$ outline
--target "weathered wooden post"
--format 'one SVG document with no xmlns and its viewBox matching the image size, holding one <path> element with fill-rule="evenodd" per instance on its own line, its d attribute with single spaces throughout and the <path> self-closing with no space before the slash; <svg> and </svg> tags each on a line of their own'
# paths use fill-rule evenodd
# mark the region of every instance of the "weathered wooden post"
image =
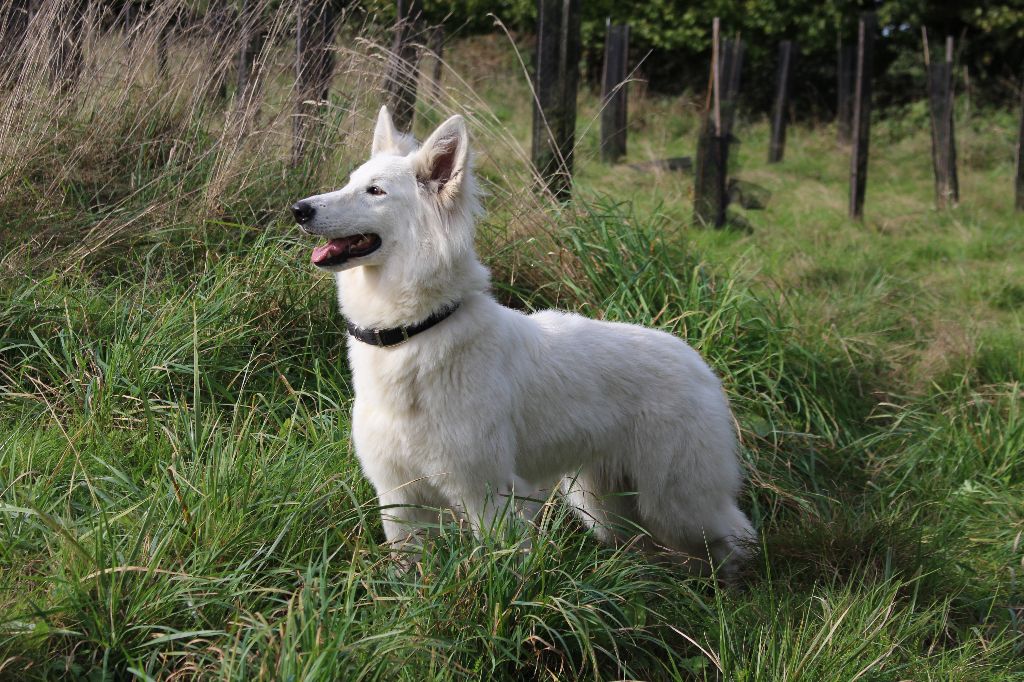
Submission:
<svg viewBox="0 0 1024 682">
<path fill-rule="evenodd" d="M 253 69 L 256 57 L 262 52 L 266 37 L 266 31 L 258 27 L 259 13 L 259 8 L 253 8 L 251 0 L 243 0 L 239 14 L 241 35 L 239 52 L 237 58 L 236 96 L 242 97 L 247 94 L 253 74 Z"/>
<path fill-rule="evenodd" d="M 932 61 L 929 54 L 926 30 L 922 28 L 924 45 L 931 119 L 932 147 L 932 155 L 935 178 L 936 203 L 939 208 L 955 205 L 959 199 L 959 189 L 956 162 L 956 154 L 954 130 L 953 51 L 953 37 L 947 37 L 945 59 Z"/>
<path fill-rule="evenodd" d="M 140 11 L 137 3 L 129 0 L 125 2 L 124 6 L 119 14 L 119 24 L 123 31 L 124 37 L 123 44 L 129 50 L 134 49 L 138 35 L 138 28 Z"/>
<path fill-rule="evenodd" d="M 305 131 L 308 123 L 307 119 L 311 114 L 308 99 L 311 89 L 312 61 L 310 57 L 312 32 L 307 12 L 309 0 L 300 0 L 296 6 L 296 32 L 295 36 L 296 50 L 296 80 L 295 85 L 296 109 L 293 121 L 293 137 L 291 163 L 293 167 L 299 165 L 305 145 Z"/>
<path fill-rule="evenodd" d="M 174 19 L 172 18 L 162 24 L 158 29 L 156 37 L 156 49 L 157 69 L 158 75 L 162 80 L 168 77 L 168 34 L 172 29 Z"/>
<path fill-rule="evenodd" d="M 1015 185 L 1016 189 L 1015 193 L 1016 197 L 1015 204 L 1016 210 L 1020 211 L 1024 211 L 1024 88 L 1022 88 L 1021 105 L 1020 126 L 1018 140 L 1016 160 L 1016 180 Z"/>
<path fill-rule="evenodd" d="M 713 127 L 699 137 L 698 143 L 694 195 L 694 225 L 721 227 L 725 225 L 727 202 L 728 198 L 726 176 L 728 152 L 728 138 L 713 134 Z"/>
<path fill-rule="evenodd" d="M 63 3 L 55 6 L 56 20 L 51 30 L 56 31 L 53 36 L 54 52 L 50 65 L 53 82 L 59 85 L 61 91 L 68 92 L 78 80 L 83 64 L 82 41 L 87 4 L 87 0 L 72 0 L 71 2 Z"/>
<path fill-rule="evenodd" d="M 837 139 L 844 144 L 849 144 L 853 138 L 851 134 L 853 109 L 855 63 L 856 51 L 854 46 L 844 46 L 840 37 L 838 45 L 837 82 Z"/>
<path fill-rule="evenodd" d="M 739 92 L 744 47 L 741 40 L 725 41 L 723 50 L 720 39 L 720 23 L 717 17 L 713 20 L 711 74 L 709 80 L 709 94 L 705 109 L 705 114 L 697 149 L 694 194 L 694 225 L 721 227 L 726 223 L 728 199 L 727 181 L 728 171 L 728 155 Z"/>
<path fill-rule="evenodd" d="M 870 130 L 872 70 L 873 66 L 873 49 L 877 20 L 874 13 L 865 13 L 860 19 L 858 27 L 858 36 L 856 74 L 854 93 L 852 131 L 854 137 L 851 158 L 849 216 L 854 219 L 862 220 L 867 178 L 868 148 Z"/>
<path fill-rule="evenodd" d="M 240 6 L 236 7 L 217 3 L 209 7 L 204 18 L 203 27 L 205 38 L 213 44 L 229 41 L 236 41 L 240 44 L 239 55 L 235 60 L 237 67 L 235 77 L 238 78 L 237 70 L 241 68 L 241 56 L 246 46 L 245 20 L 247 16 L 248 0 L 241 0 Z M 223 100 L 227 98 L 228 90 L 228 76 L 220 54 L 212 50 L 209 55 L 209 66 L 211 74 L 210 91 L 215 92 L 218 99 Z"/>
<path fill-rule="evenodd" d="M 223 100 L 228 97 L 229 81 L 234 83 L 235 98 L 246 97 L 257 55 L 261 52 L 267 34 L 260 21 L 263 7 L 259 0 L 241 0 L 237 3 L 213 2 L 204 16 L 203 27 L 204 36 L 212 45 L 223 44 L 238 47 L 233 58 L 216 50 L 209 52 L 209 63 L 211 92 L 215 92 L 218 99 Z"/>
<path fill-rule="evenodd" d="M 445 40 L 445 30 L 443 25 L 438 25 L 433 28 L 430 34 L 429 45 L 428 49 L 433 54 L 433 65 L 431 77 L 432 88 L 435 98 L 439 98 L 442 92 L 441 83 L 443 68 L 443 48 Z"/>
<path fill-rule="evenodd" d="M 328 98 L 330 82 L 334 66 L 334 55 L 332 50 L 338 6 L 333 2 L 299 2 L 297 8 L 296 43 L 296 84 L 295 89 L 297 100 L 293 129 L 292 165 L 299 165 L 305 145 L 305 134 L 320 104 Z"/>
<path fill-rule="evenodd" d="M 779 60 L 777 74 L 777 84 L 776 95 L 773 107 L 771 135 L 768 162 L 775 163 L 783 161 L 787 119 L 788 102 L 790 87 L 794 45 L 792 41 L 782 41 L 779 46 Z"/>
<path fill-rule="evenodd" d="M 418 51 L 414 41 L 421 18 L 421 10 L 418 0 L 396 0 L 397 17 L 392 46 L 389 58 L 385 82 L 385 101 L 397 129 L 403 132 L 409 132 L 412 127 L 415 111 L 418 74 L 417 69 Z"/>
<path fill-rule="evenodd" d="M 13 85 L 16 81 L 23 57 L 22 49 L 27 34 L 29 22 L 29 0 L 10 0 L 7 9 L 1 12 L 0 19 L 3 23 L 0 27 L 0 66 L 4 74 L 0 74 L 0 83 L 7 85 Z"/>
<path fill-rule="evenodd" d="M 698 226 L 724 226 L 726 193 L 724 167 L 726 162 L 728 143 L 722 134 L 721 95 L 720 19 L 716 16 L 713 21 L 711 71 L 709 78 L 708 95 L 705 105 L 704 118 L 697 148 L 694 193 L 694 223 Z"/>
<path fill-rule="evenodd" d="M 606 162 L 613 163 L 626 154 L 627 136 L 627 92 L 629 25 L 612 25 L 609 19 L 606 23 L 606 36 L 602 77 L 601 147 L 602 159 Z"/>
<path fill-rule="evenodd" d="M 20 49 L 27 31 L 29 19 L 29 0 L 10 0 L 7 9 L 3 11 L 3 25 L 0 29 L 3 31 L 0 49 L 5 58 L 9 58 Z"/>
<path fill-rule="evenodd" d="M 739 97 L 743 60 L 745 52 L 745 43 L 737 37 L 733 40 L 725 40 L 719 53 L 719 57 L 721 61 L 720 72 L 725 80 L 722 86 L 722 98 L 721 102 L 723 134 L 727 136 L 731 135 L 739 102 Z"/>
<path fill-rule="evenodd" d="M 532 134 L 532 159 L 535 167 L 549 190 L 559 199 L 567 199 L 571 194 L 577 94 L 579 78 L 579 62 L 582 48 L 580 31 L 581 19 L 579 0 L 538 0 L 538 21 L 536 41 L 534 87 L 535 95 Z"/>
<path fill-rule="evenodd" d="M 15 34 L 22 33 L 27 25 L 28 19 L 29 4 L 28 0 L 8 0 L 7 7 L 0 12 L 3 22 L 2 30 L 5 38 Z"/>
</svg>

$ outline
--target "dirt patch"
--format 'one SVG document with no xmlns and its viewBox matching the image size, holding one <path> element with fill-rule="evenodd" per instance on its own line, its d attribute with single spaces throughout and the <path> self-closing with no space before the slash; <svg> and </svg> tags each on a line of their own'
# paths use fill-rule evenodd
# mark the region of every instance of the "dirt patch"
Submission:
<svg viewBox="0 0 1024 682">
<path fill-rule="evenodd" d="M 934 383 L 940 383 L 950 376 L 962 373 L 971 366 L 977 351 L 977 345 L 973 334 L 959 323 L 951 321 L 936 321 L 930 339 L 919 353 L 910 370 L 909 383 L 911 388 L 917 390 L 925 390 Z"/>
</svg>

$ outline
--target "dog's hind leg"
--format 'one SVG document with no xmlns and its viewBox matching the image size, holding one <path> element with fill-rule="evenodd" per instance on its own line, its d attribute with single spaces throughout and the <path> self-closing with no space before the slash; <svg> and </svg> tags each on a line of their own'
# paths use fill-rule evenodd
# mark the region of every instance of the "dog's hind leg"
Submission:
<svg viewBox="0 0 1024 682">
<path fill-rule="evenodd" d="M 636 423 L 630 447 L 621 451 L 623 466 L 629 470 L 636 491 L 640 525 L 649 531 L 656 545 L 669 550 L 665 558 L 682 564 L 695 573 L 707 573 L 713 568 L 718 576 L 727 577 L 749 553 L 756 539 L 754 529 L 735 501 L 742 485 L 742 473 L 736 453 L 737 444 L 726 405 L 706 404 L 688 406 L 683 415 L 667 418 L 663 415 Z"/>
<path fill-rule="evenodd" d="M 711 526 L 716 533 L 716 538 L 710 546 L 712 557 L 717 565 L 723 566 L 724 576 L 729 577 L 737 565 L 741 563 L 748 558 L 755 548 L 757 540 L 757 535 L 746 515 L 731 500 L 722 509 L 716 520 Z"/>
<path fill-rule="evenodd" d="M 657 544 L 673 552 L 676 561 L 697 574 L 709 574 L 712 562 L 717 576 L 727 579 L 734 573 L 735 569 L 750 553 L 756 540 L 756 534 L 747 518 L 736 504 L 731 494 L 723 491 L 715 498 L 709 500 L 706 495 L 688 495 L 683 491 L 665 487 L 658 491 L 640 491 L 642 525 L 650 531 Z"/>
<path fill-rule="evenodd" d="M 737 568 L 751 553 L 757 538 L 754 530 L 744 514 L 732 500 L 723 500 L 721 505 L 713 510 L 690 510 L 685 522 L 679 524 L 674 528 L 656 527 L 655 523 L 649 523 L 658 540 L 680 557 L 680 562 L 700 574 L 708 574 L 713 563 L 715 575 L 727 581 L 734 575 Z"/>
<path fill-rule="evenodd" d="M 600 541 L 612 545 L 618 545 L 635 540 L 640 547 L 647 548 L 650 543 L 640 523 L 636 493 L 627 477 L 610 475 L 597 466 L 581 470 L 577 475 L 564 478 L 561 487 L 563 496 L 584 523 Z"/>
</svg>

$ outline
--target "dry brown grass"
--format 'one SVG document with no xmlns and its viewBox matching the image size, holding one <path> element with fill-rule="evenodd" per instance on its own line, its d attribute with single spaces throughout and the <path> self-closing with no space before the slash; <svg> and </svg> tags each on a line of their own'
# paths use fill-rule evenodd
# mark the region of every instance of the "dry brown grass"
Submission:
<svg viewBox="0 0 1024 682">
<path fill-rule="evenodd" d="M 305 139 L 302 163 L 294 169 L 289 162 L 297 113 L 293 38 L 297 2 L 259 3 L 251 30 L 267 34 L 246 91 L 235 91 L 236 60 L 245 38 L 239 18 L 225 23 L 211 12 L 196 15 L 184 0 L 161 3 L 128 31 L 111 17 L 90 13 L 69 23 L 70 0 L 43 2 L 12 61 L 20 66 L 0 75 L 0 216 L 39 216 L 30 224 L 11 225 L 10 232 L 22 235 L 35 250 L 52 241 L 72 263 L 122 242 L 139 241 L 168 230 L 202 234 L 205 225 L 218 223 L 267 224 L 277 221 L 294 197 L 341 185 L 349 170 L 367 156 L 373 122 L 380 105 L 390 34 L 379 18 L 353 8 L 342 18 L 332 50 L 335 62 L 329 98 L 303 110 Z M 475 89 L 477 77 L 489 68 L 471 49 L 456 51 L 456 65 L 445 64 L 441 88 L 430 87 L 431 58 L 421 59 L 417 133 L 423 134 L 453 112 L 465 114 L 476 137 L 477 161 L 489 209 L 501 219 L 488 223 L 484 233 L 498 248 L 524 235 L 549 232 L 557 208 L 539 189 L 523 143 Z M 73 26 L 80 38 L 81 68 L 55 68 L 61 46 L 52 27 Z M 482 53 L 506 71 L 515 51 L 494 50 L 495 37 Z M 159 69 L 161 34 L 166 34 L 166 69 Z M 462 70 L 468 58 L 476 69 Z M 518 106 L 529 108 L 529 96 Z"/>
</svg>

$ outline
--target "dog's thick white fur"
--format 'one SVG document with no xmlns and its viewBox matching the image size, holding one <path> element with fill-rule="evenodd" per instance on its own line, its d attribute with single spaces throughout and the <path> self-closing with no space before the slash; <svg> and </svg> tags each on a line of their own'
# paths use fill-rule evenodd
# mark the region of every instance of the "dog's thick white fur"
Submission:
<svg viewBox="0 0 1024 682">
<path fill-rule="evenodd" d="M 336 272 L 339 303 L 344 316 L 363 329 L 413 325 L 455 302 L 461 306 L 448 318 L 400 346 L 380 348 L 349 337 L 349 357 L 354 380 L 353 438 L 358 458 L 379 495 L 387 540 L 401 545 L 415 528 L 438 518 L 423 507 L 449 508 L 481 530 L 494 521 L 506 495 L 542 499 L 557 486 L 599 538 L 609 542 L 627 539 L 638 525 L 649 533 L 648 546 L 678 550 L 681 555 L 709 558 L 727 570 L 745 555 L 756 534 L 735 501 L 742 483 L 732 416 L 718 379 L 692 348 L 670 334 L 633 325 L 591 320 L 575 314 L 547 311 L 527 315 L 499 305 L 489 293 L 489 275 L 474 252 L 474 222 L 480 210 L 471 166 L 467 129 L 460 115 L 448 119 L 420 146 L 396 130 L 386 109 L 380 110 L 370 160 L 353 172 L 345 188 L 303 200 L 316 214 L 303 228 L 330 239 L 376 234 L 381 244 L 375 251 L 323 269 Z"/>
</svg>

